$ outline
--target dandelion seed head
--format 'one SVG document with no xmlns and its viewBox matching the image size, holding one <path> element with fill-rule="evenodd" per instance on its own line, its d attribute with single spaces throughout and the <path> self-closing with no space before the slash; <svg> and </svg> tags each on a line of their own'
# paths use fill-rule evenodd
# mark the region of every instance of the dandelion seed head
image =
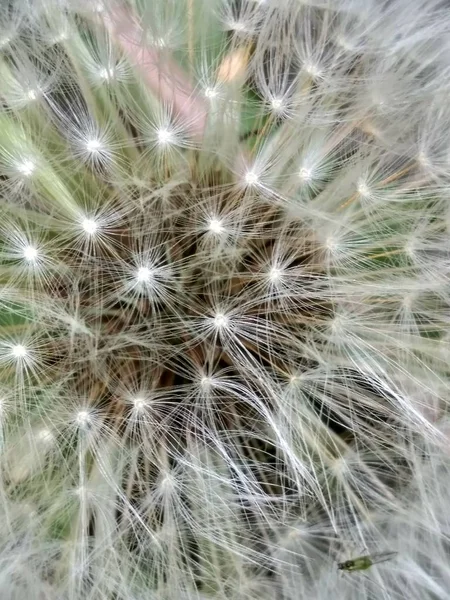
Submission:
<svg viewBox="0 0 450 600">
<path fill-rule="evenodd" d="M 46 444 L 50 444 L 54 441 L 55 437 L 53 433 L 49 430 L 49 429 L 45 428 L 40 430 L 37 433 L 37 439 L 42 442 Z"/>
<path fill-rule="evenodd" d="M 81 223 L 82 228 L 87 234 L 91 235 L 95 234 L 98 230 L 99 227 L 97 222 L 94 219 L 90 218 L 84 218 Z"/>
<path fill-rule="evenodd" d="M 215 234 L 219 234 L 224 233 L 225 229 L 222 223 L 219 219 L 215 218 L 211 218 L 208 224 L 208 230 L 211 232 Z"/>
<path fill-rule="evenodd" d="M 418 153 L 417 157 L 417 161 L 421 167 L 426 168 L 430 168 L 432 164 L 430 159 L 426 152 L 423 150 Z"/>
<path fill-rule="evenodd" d="M 170 495 L 175 492 L 178 486 L 176 478 L 173 474 L 167 471 L 161 478 L 159 482 L 159 488 L 161 493 Z"/>
<path fill-rule="evenodd" d="M 85 427 L 90 424 L 91 420 L 91 415 L 89 411 L 85 410 L 81 410 L 79 411 L 78 411 L 75 417 L 76 424 L 81 427 Z"/>
<path fill-rule="evenodd" d="M 154 271 L 148 267 L 144 266 L 138 268 L 136 274 L 136 278 L 139 283 L 146 283 L 151 282 L 154 278 Z"/>
<path fill-rule="evenodd" d="M 247 32 L 248 28 L 245 22 L 241 20 L 229 19 L 227 23 L 228 29 L 241 33 Z"/>
<path fill-rule="evenodd" d="M 364 198 L 369 198 L 371 195 L 370 189 L 366 182 L 362 181 L 358 182 L 357 189 L 358 193 Z"/>
<path fill-rule="evenodd" d="M 27 245 L 23 250 L 23 255 L 24 259 L 28 262 L 35 262 L 38 257 L 38 251 L 36 247 L 29 245 Z"/>
<path fill-rule="evenodd" d="M 137 396 L 133 398 L 132 397 L 133 410 L 138 413 L 144 413 L 148 403 L 145 397 L 141 396 Z"/>
<path fill-rule="evenodd" d="M 215 316 L 213 320 L 215 328 L 220 329 L 226 328 L 227 327 L 229 323 L 229 319 L 224 313 L 220 312 L 218 312 Z"/>
<path fill-rule="evenodd" d="M 164 146 L 175 143 L 174 142 L 174 133 L 168 129 L 166 128 L 161 128 L 157 130 L 157 137 L 158 143 Z"/>
<path fill-rule="evenodd" d="M 86 144 L 86 148 L 89 152 L 93 153 L 97 153 L 102 147 L 102 142 L 96 139 L 90 139 Z"/>
<path fill-rule="evenodd" d="M 37 99 L 38 95 L 38 91 L 33 89 L 31 90 L 29 90 L 26 94 L 28 100 L 33 101 Z"/>
<path fill-rule="evenodd" d="M 32 175 L 36 168 L 36 164 L 30 159 L 25 159 L 25 160 L 17 164 L 16 167 L 17 171 L 21 174 L 26 177 L 30 177 Z"/>
<path fill-rule="evenodd" d="M 11 42 L 11 38 L 8 36 L 3 36 L 5 37 L 0 37 L 0 49 L 1 49 L 5 47 Z"/>
<path fill-rule="evenodd" d="M 214 380 L 212 377 L 208 376 L 203 376 L 200 381 L 200 383 L 201 387 L 205 390 L 208 390 L 213 386 Z"/>
<path fill-rule="evenodd" d="M 300 180 L 305 183 L 309 183 L 313 178 L 313 170 L 305 167 L 303 167 L 299 169 L 298 175 Z"/>
<path fill-rule="evenodd" d="M 352 42 L 346 37 L 342 35 L 338 35 L 336 38 L 336 42 L 339 46 L 345 50 L 350 51 L 356 50 L 355 49 L 355 44 Z"/>
<path fill-rule="evenodd" d="M 50 41 L 54 44 L 60 43 L 67 40 L 69 38 L 69 34 L 67 30 L 62 30 L 61 32 L 53 36 Z"/>
<path fill-rule="evenodd" d="M 345 332 L 347 323 L 348 323 L 348 319 L 343 315 L 342 314 L 338 314 L 336 315 L 335 315 L 331 322 L 331 329 L 332 333 L 338 336 L 343 334 Z"/>
<path fill-rule="evenodd" d="M 275 97 L 271 99 L 270 104 L 271 107 L 274 112 L 279 112 L 283 109 L 284 105 L 284 99 L 279 97 Z"/>
<path fill-rule="evenodd" d="M 335 458 L 331 465 L 332 470 L 335 475 L 345 476 L 351 473 L 351 471 L 348 459 L 344 455 L 339 457 Z"/>
<path fill-rule="evenodd" d="M 415 258 L 417 250 L 417 244 L 415 240 L 411 239 L 405 243 L 404 250 L 405 254 L 411 258 Z"/>
<path fill-rule="evenodd" d="M 11 351 L 12 356 L 17 359 L 20 359 L 25 358 L 28 354 L 28 350 L 25 346 L 21 344 L 17 344 L 17 345 L 12 346 Z"/>
<path fill-rule="evenodd" d="M 259 182 L 259 178 L 257 174 L 253 171 L 248 171 L 245 175 L 244 179 L 246 184 L 251 187 L 257 185 Z"/>
<path fill-rule="evenodd" d="M 103 67 L 98 70 L 98 74 L 100 78 L 107 82 L 113 80 L 115 77 L 116 73 L 114 68 L 112 67 Z"/>
<path fill-rule="evenodd" d="M 312 77 L 317 79 L 321 76 L 322 72 L 318 65 L 311 62 L 305 62 L 304 67 L 305 71 Z"/>
<path fill-rule="evenodd" d="M 325 242 L 325 246 L 328 251 L 333 254 L 338 252 L 340 248 L 340 245 L 339 240 L 331 236 L 327 238 Z"/>
<path fill-rule="evenodd" d="M 272 267 L 268 273 L 268 277 L 271 283 L 278 283 L 282 275 L 282 270 L 276 267 Z"/>
<path fill-rule="evenodd" d="M 417 294 L 413 292 L 412 292 L 405 294 L 402 300 L 402 305 L 404 309 L 409 311 L 412 309 L 413 305 L 416 300 L 417 296 Z"/>
<path fill-rule="evenodd" d="M 75 488 L 74 488 L 72 492 L 74 496 L 80 499 L 86 496 L 87 490 L 86 486 L 85 486 L 82 485 Z"/>
<path fill-rule="evenodd" d="M 170 45 L 169 41 L 165 37 L 152 35 L 151 33 L 148 33 L 147 37 L 146 35 L 146 40 L 148 44 L 154 47 L 159 48 L 165 48 L 170 47 Z"/>
<path fill-rule="evenodd" d="M 91 11 L 97 14 L 102 14 L 105 10 L 105 6 L 103 2 L 95 2 L 92 6 Z"/>
<path fill-rule="evenodd" d="M 217 89 L 213 87 L 207 87 L 204 91 L 204 95 L 206 98 L 211 99 L 217 98 L 219 93 Z"/>
</svg>

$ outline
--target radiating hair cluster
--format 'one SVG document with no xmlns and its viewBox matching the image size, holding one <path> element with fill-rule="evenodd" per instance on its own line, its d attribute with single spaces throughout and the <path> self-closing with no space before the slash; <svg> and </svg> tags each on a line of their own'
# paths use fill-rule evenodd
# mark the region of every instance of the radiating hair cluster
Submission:
<svg viewBox="0 0 450 600">
<path fill-rule="evenodd" d="M 0 6 L 0 591 L 4 600 L 292 600 L 300 598 L 446 600 L 450 586 L 449 368 L 450 218 L 450 24 L 446 1 L 374 0 L 10 0 Z M 362 572 L 339 572 L 337 563 L 387 551 L 393 558 Z"/>
</svg>

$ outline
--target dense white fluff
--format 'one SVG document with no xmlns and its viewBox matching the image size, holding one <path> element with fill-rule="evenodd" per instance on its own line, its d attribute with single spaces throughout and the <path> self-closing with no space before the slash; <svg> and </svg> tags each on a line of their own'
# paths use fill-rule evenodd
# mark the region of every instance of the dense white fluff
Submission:
<svg viewBox="0 0 450 600">
<path fill-rule="evenodd" d="M 447 600 L 450 587 L 449 506 L 450 209 L 449 26 L 447 9 L 440 0 L 165 0 L 11 0 L 0 7 L 0 596 L 6 600 L 241 600 L 353 599 Z M 337 564 L 366 554 L 395 553 L 395 557 L 363 571 L 338 571 Z"/>
</svg>

